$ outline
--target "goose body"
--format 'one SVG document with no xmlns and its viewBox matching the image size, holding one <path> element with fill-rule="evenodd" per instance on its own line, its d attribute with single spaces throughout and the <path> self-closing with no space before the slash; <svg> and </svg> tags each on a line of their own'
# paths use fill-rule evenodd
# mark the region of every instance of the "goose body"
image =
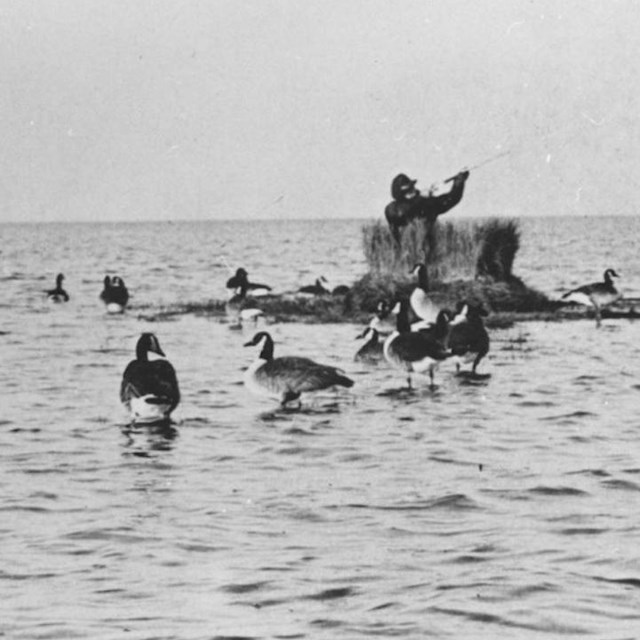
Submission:
<svg viewBox="0 0 640 640">
<path fill-rule="evenodd" d="M 325 295 L 331 293 L 329 289 L 324 284 L 328 282 L 324 276 L 319 276 L 313 285 L 308 285 L 304 286 L 299 289 L 299 293 L 302 293 L 314 295 Z"/>
<path fill-rule="evenodd" d="M 601 309 L 614 303 L 623 296 L 616 288 L 613 282 L 613 277 L 619 277 L 615 270 L 608 269 L 604 272 L 603 281 L 587 284 L 574 289 L 561 296 L 565 300 L 594 308 L 596 315 L 596 325 L 600 327 L 601 319 Z"/>
<path fill-rule="evenodd" d="M 62 286 L 62 283 L 65 277 L 62 273 L 59 273 L 56 278 L 56 287 L 46 292 L 48 299 L 54 302 L 66 302 L 69 300 L 69 296 Z"/>
<path fill-rule="evenodd" d="M 477 366 L 489 351 L 490 340 L 482 319 L 487 313 L 482 306 L 471 305 L 465 302 L 458 305 L 457 313 L 451 321 L 448 339 L 447 343 L 453 354 L 458 372 L 462 364 L 472 363 L 472 374 L 476 374 Z"/>
<path fill-rule="evenodd" d="M 143 333 L 136 344 L 136 359 L 131 361 L 127 366 L 123 374 L 120 391 L 120 400 L 130 412 L 132 420 L 137 423 L 148 424 L 167 420 L 180 401 L 180 394 L 175 370 L 169 361 L 165 359 L 149 360 L 148 353 L 154 353 L 165 358 L 164 354 L 155 335 L 151 333 Z"/>
<path fill-rule="evenodd" d="M 380 340 L 378 330 L 369 326 L 356 338 L 368 338 L 367 342 L 358 350 L 354 357 L 354 361 L 373 364 L 378 362 L 384 358 L 383 349 L 383 344 Z"/>
<path fill-rule="evenodd" d="M 417 275 L 418 283 L 412 292 L 409 299 L 411 308 L 416 315 L 430 325 L 435 323 L 439 313 L 440 307 L 434 303 L 428 293 L 428 282 L 426 265 L 423 262 L 415 265 L 411 273 Z"/>
<path fill-rule="evenodd" d="M 104 288 L 100 295 L 101 300 L 105 303 L 106 307 L 108 313 L 123 313 L 129 299 L 129 292 L 122 279 L 115 275 L 112 279 L 107 275 L 104 279 Z"/>
<path fill-rule="evenodd" d="M 411 326 L 409 322 L 409 301 L 403 298 L 398 305 L 397 328 L 385 341 L 383 351 L 385 359 L 395 367 L 407 372 L 408 387 L 412 389 L 411 373 L 429 373 L 431 387 L 434 388 L 434 373 L 440 363 L 451 355 L 451 351 L 445 347 L 448 329 L 448 314 L 444 311 L 440 312 L 432 329 L 421 331 L 411 331 Z"/>
<path fill-rule="evenodd" d="M 266 332 L 259 332 L 244 346 L 255 346 L 262 343 L 262 348 L 258 358 L 251 364 L 245 373 L 244 380 L 246 387 L 254 394 L 279 400 L 283 408 L 289 401 L 298 400 L 303 392 L 311 392 L 323 390 L 335 386 L 351 387 L 355 383 L 340 370 L 331 366 L 320 364 L 310 359 L 296 356 L 290 356 L 273 358 L 274 344 L 270 334 Z"/>
</svg>

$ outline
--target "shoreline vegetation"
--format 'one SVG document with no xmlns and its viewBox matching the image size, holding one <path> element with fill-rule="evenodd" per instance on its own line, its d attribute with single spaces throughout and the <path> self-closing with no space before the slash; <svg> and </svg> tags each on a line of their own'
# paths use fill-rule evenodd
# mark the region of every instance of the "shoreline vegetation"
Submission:
<svg viewBox="0 0 640 640">
<path fill-rule="evenodd" d="M 515 219 L 492 218 L 481 220 L 460 220 L 435 223 L 431 229 L 420 220 L 412 222 L 402 230 L 399 244 L 394 240 L 385 222 L 378 221 L 363 225 L 363 249 L 369 271 L 350 286 L 348 292 L 311 296 L 294 292 L 247 297 L 247 302 L 259 307 L 269 322 L 344 323 L 368 324 L 374 313 L 380 300 L 392 301 L 410 294 L 416 284 L 416 278 L 409 273 L 417 263 L 424 262 L 427 268 L 430 296 L 438 306 L 453 309 L 460 300 L 483 304 L 490 314 L 486 321 L 488 327 L 508 327 L 520 320 L 555 320 L 586 317 L 589 313 L 585 308 L 558 300 L 552 300 L 545 294 L 526 285 L 513 271 L 521 239 L 519 225 Z M 153 307 L 138 307 L 138 318 L 150 321 L 163 321 L 187 314 L 225 319 L 226 315 L 226 300 L 208 300 Z M 603 310 L 603 317 L 640 317 L 634 305 Z"/>
</svg>

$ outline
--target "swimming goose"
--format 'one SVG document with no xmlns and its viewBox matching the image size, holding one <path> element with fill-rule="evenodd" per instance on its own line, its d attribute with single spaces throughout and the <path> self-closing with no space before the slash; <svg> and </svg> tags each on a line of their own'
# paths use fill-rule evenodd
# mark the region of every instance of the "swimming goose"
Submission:
<svg viewBox="0 0 640 640">
<path fill-rule="evenodd" d="M 475 376 L 478 364 L 485 357 L 489 350 L 490 341 L 482 317 L 487 316 L 487 312 L 482 305 L 471 305 L 466 302 L 460 302 L 457 307 L 456 314 L 451 321 L 447 344 L 453 353 L 458 373 L 462 364 L 473 362 L 471 372 Z"/>
<path fill-rule="evenodd" d="M 269 333 L 264 331 L 256 333 L 252 340 L 248 342 L 243 346 L 254 346 L 263 344 L 258 358 L 249 367 L 245 373 L 244 380 L 246 386 L 253 393 L 279 400 L 283 408 L 290 401 L 299 400 L 301 393 L 323 390 L 337 385 L 349 388 L 354 384 L 353 380 L 345 376 L 342 371 L 334 367 L 317 363 L 310 359 L 303 357 L 292 356 L 273 358 L 274 342 Z"/>
<path fill-rule="evenodd" d="M 46 292 L 49 299 L 54 302 L 65 302 L 69 300 L 69 296 L 66 291 L 62 287 L 62 283 L 65 278 L 63 274 L 59 273 L 56 278 L 56 287 Z"/>
<path fill-rule="evenodd" d="M 148 424 L 167 420 L 180 401 L 180 394 L 175 370 L 169 361 L 157 359 L 150 361 L 148 357 L 148 353 L 154 353 L 162 357 L 166 357 L 159 344 L 157 337 L 151 333 L 143 333 L 138 340 L 136 347 L 136 359 L 131 361 L 127 366 L 123 374 L 120 392 L 121 401 L 131 413 L 132 420 L 137 423 L 143 423 Z"/>
<path fill-rule="evenodd" d="M 104 287 L 100 297 L 105 304 L 108 313 L 123 313 L 129 298 L 129 293 L 122 279 L 115 275 L 112 279 L 107 275 L 104 279 Z"/>
<path fill-rule="evenodd" d="M 397 329 L 385 341 L 383 349 L 385 359 L 391 364 L 407 372 L 408 388 L 412 389 L 411 372 L 424 373 L 429 371 L 430 381 L 430 387 L 434 389 L 434 372 L 440 362 L 451 356 L 451 351 L 444 346 L 448 330 L 448 313 L 444 310 L 439 313 L 432 329 L 412 332 L 409 320 L 409 300 L 403 298 L 394 309 L 397 314 Z"/>
<path fill-rule="evenodd" d="M 427 269 L 425 263 L 417 263 L 409 273 L 413 275 L 417 275 L 418 280 L 418 284 L 410 296 L 410 304 L 412 309 L 417 316 L 429 324 L 435 323 L 440 309 L 432 300 L 428 294 L 428 286 Z"/>
<path fill-rule="evenodd" d="M 354 361 L 369 363 L 371 364 L 379 362 L 384 357 L 383 352 L 383 344 L 379 339 L 379 332 L 374 328 L 369 326 L 364 329 L 364 331 L 355 338 L 360 339 L 369 338 L 365 344 L 358 350 L 354 357 Z"/>
<path fill-rule="evenodd" d="M 265 284 L 250 282 L 248 276 L 248 272 L 243 268 L 238 268 L 234 276 L 229 279 L 226 284 L 226 288 L 231 289 L 235 289 L 237 294 L 243 286 L 247 291 L 259 289 L 263 289 L 267 291 L 271 291 L 271 287 Z"/>
<path fill-rule="evenodd" d="M 232 329 L 241 329 L 244 322 L 252 321 L 256 325 L 259 318 L 263 313 L 256 305 L 247 301 L 247 284 L 241 286 L 237 292 L 228 300 L 225 306 L 225 310 Z"/>
<path fill-rule="evenodd" d="M 612 304 L 621 298 L 622 294 L 615 288 L 612 278 L 620 276 L 613 269 L 609 268 L 604 272 L 603 281 L 584 285 L 574 289 L 564 294 L 561 298 L 566 300 L 587 306 L 594 307 L 595 311 L 597 328 L 601 325 L 601 309 Z"/>
<path fill-rule="evenodd" d="M 321 277 L 317 278 L 314 285 L 307 285 L 300 288 L 298 292 L 315 295 L 323 295 L 331 293 L 329 289 L 324 284 L 328 282 L 324 276 L 319 276 Z"/>
</svg>

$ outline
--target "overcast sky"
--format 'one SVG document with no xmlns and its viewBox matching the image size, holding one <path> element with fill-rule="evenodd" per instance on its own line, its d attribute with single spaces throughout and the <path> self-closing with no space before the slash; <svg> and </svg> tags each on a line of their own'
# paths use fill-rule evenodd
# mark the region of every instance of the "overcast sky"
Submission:
<svg viewBox="0 0 640 640">
<path fill-rule="evenodd" d="M 197 219 L 319 217 L 379 217 L 390 196 L 389 183 L 397 172 L 409 173 L 424 189 L 465 167 L 478 165 L 500 153 L 508 153 L 472 171 L 458 215 L 634 214 L 640 197 L 639 75 L 640 57 L 640 2 L 629 0 L 206 0 L 0 0 L 0 141 L 0 221 Z"/>
</svg>

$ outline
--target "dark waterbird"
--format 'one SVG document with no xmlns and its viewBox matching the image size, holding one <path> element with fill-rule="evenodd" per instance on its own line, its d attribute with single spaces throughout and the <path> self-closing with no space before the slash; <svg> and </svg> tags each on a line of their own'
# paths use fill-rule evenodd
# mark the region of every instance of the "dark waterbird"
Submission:
<svg viewBox="0 0 640 640">
<path fill-rule="evenodd" d="M 65 277 L 62 273 L 59 273 L 56 278 L 56 288 L 46 291 L 47 297 L 51 300 L 55 302 L 66 302 L 69 300 L 69 296 L 62 286 L 62 283 Z"/>
<path fill-rule="evenodd" d="M 386 339 L 383 349 L 385 358 L 392 365 L 407 372 L 408 389 L 412 388 L 411 372 L 429 373 L 431 389 L 435 388 L 434 381 L 434 371 L 441 362 L 452 355 L 452 351 L 444 346 L 448 335 L 449 313 L 444 310 L 440 312 L 433 328 L 419 331 L 412 331 L 409 319 L 409 300 L 405 298 L 396 305 L 397 317 L 397 330 Z"/>
<path fill-rule="evenodd" d="M 354 382 L 336 367 L 320 364 L 308 358 L 295 356 L 289 356 L 274 358 L 274 343 L 270 334 L 264 331 L 256 333 L 252 340 L 248 342 L 243 346 L 255 346 L 263 344 L 258 358 L 250 365 L 245 373 L 244 382 L 248 389 L 255 394 L 279 400 L 282 407 L 291 401 L 299 400 L 300 396 L 303 392 L 311 392 L 323 390 L 335 386 L 352 387 Z"/>
<path fill-rule="evenodd" d="M 604 273 L 602 282 L 596 282 L 580 286 L 564 294 L 561 299 L 595 308 L 596 325 L 598 328 L 601 324 L 601 310 L 605 307 L 610 305 L 621 299 L 622 295 L 615 287 L 613 281 L 613 277 L 620 277 L 614 269 L 609 268 Z"/>
<path fill-rule="evenodd" d="M 235 289 L 236 293 L 240 293 L 240 289 L 244 289 L 245 293 L 252 290 L 262 289 L 267 291 L 271 291 L 271 287 L 265 284 L 252 282 L 249 281 L 248 272 L 243 268 L 237 268 L 235 275 L 228 279 L 226 284 L 226 288 L 231 289 Z"/>
<path fill-rule="evenodd" d="M 107 275 L 104 279 L 104 286 L 99 298 L 104 302 L 109 313 L 123 313 L 129 299 L 129 292 L 121 277 L 115 276 L 111 278 Z"/>
<path fill-rule="evenodd" d="M 326 287 L 327 281 L 324 276 L 319 276 L 313 285 L 307 285 L 300 288 L 298 292 L 315 295 L 326 295 L 332 292 Z"/>
<path fill-rule="evenodd" d="M 127 366 L 124 372 L 121 384 L 120 395 L 121 401 L 130 412 L 132 419 L 135 423 L 151 424 L 167 420 L 180 401 L 180 394 L 175 369 L 167 359 L 149 360 L 149 353 L 153 353 L 164 358 L 166 357 L 156 336 L 152 333 L 143 333 L 138 340 L 136 347 L 136 359 L 131 361 Z"/>
</svg>

